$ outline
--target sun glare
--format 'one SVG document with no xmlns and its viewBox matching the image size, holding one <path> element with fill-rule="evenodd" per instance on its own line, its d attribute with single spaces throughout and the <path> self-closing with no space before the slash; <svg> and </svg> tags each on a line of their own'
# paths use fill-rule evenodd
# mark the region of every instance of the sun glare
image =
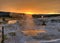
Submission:
<svg viewBox="0 0 60 43">
<path fill-rule="evenodd" d="M 23 12 L 26 14 L 35 14 L 32 12 Z"/>
</svg>

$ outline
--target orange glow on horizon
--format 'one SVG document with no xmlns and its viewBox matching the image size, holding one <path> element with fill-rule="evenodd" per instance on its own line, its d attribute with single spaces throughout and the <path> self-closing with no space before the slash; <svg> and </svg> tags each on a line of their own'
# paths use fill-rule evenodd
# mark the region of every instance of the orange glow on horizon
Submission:
<svg viewBox="0 0 60 43">
<path fill-rule="evenodd" d="M 51 13 L 46 13 L 49 14 L 60 14 L 55 12 L 49 12 Z"/>
<path fill-rule="evenodd" d="M 27 11 L 25 12 L 21 12 L 23 13 L 32 15 L 33 14 L 58 14 L 60 13 L 53 12 L 51 13 L 52 12 L 47 13 L 49 12 L 45 13 L 47 12 L 33 12 L 29 11 L 31 12 Z"/>
<path fill-rule="evenodd" d="M 31 14 L 29 15 L 36 14 L 60 14 L 56 12 L 58 11 L 53 10 L 49 10 L 39 9 L 41 10 L 37 9 L 33 8 L 34 9 L 27 7 L 29 8 L 23 8 L 19 9 L 18 7 L 18 10 L 15 6 L 15 8 L 10 6 L 7 6 L 3 8 L 5 9 L 0 11 L 10 12 L 19 13 Z"/>
<path fill-rule="evenodd" d="M 5 12 L 9 11 L 8 12 L 20 13 L 31 14 L 29 15 L 36 14 L 60 14 L 60 13 L 59 13 L 52 11 L 46 12 L 48 11 L 41 10 L 43 11 L 39 11 L 27 10 L 20 10 L 22 11 L 13 9 L 8 10 L 8 8 Z M 2 11 L 3 11 L 3 10 L 2 9 Z"/>
</svg>

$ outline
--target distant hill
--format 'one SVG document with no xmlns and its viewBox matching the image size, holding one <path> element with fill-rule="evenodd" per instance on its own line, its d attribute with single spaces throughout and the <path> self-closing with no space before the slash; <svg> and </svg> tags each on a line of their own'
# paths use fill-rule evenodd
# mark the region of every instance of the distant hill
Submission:
<svg viewBox="0 0 60 43">
<path fill-rule="evenodd" d="M 0 11 L 0 17 L 11 17 L 11 14 L 9 13 L 12 13 L 12 17 L 15 16 L 19 17 L 25 15 L 24 13 L 19 13 L 7 12 Z M 32 17 L 35 18 L 40 18 L 41 16 L 46 17 L 53 17 L 60 16 L 60 14 L 33 14 Z M 20 15 L 19 16 L 19 14 L 20 14 Z"/>
<path fill-rule="evenodd" d="M 41 16 L 46 17 L 55 17 L 60 16 L 60 14 L 33 14 L 32 17 L 35 18 L 41 18 Z"/>
<path fill-rule="evenodd" d="M 10 12 L 0 12 L 0 17 L 9 17 L 10 16 Z"/>
<path fill-rule="evenodd" d="M 0 17 L 21 17 L 22 15 L 22 18 L 25 14 L 24 13 L 20 13 L 10 12 L 6 12 L 0 11 Z"/>
</svg>

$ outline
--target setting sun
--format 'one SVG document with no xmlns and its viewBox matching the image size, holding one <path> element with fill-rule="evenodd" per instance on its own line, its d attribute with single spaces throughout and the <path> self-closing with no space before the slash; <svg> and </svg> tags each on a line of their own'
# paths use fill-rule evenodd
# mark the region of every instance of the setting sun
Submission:
<svg viewBox="0 0 60 43">
<path fill-rule="evenodd" d="M 23 12 L 26 14 L 35 14 L 32 12 Z"/>
</svg>

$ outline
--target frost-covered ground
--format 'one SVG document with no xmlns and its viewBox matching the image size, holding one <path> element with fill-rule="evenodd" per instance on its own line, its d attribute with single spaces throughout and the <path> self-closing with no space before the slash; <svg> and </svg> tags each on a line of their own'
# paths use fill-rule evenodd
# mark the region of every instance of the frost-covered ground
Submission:
<svg viewBox="0 0 60 43">
<path fill-rule="evenodd" d="M 60 43 L 60 26 L 59 25 L 60 23 L 56 23 L 56 22 L 51 23 L 50 20 L 53 18 L 43 18 L 49 22 L 46 22 L 46 25 L 42 25 L 38 24 L 40 23 L 40 18 L 36 19 L 33 19 L 32 16 L 28 16 L 27 14 L 26 19 L 27 20 L 23 20 L 23 18 L 21 23 L 21 20 L 16 20 L 18 21 L 14 24 L 7 24 L 5 25 L 4 23 L 4 33 L 6 36 L 4 37 L 8 39 L 5 39 L 4 43 Z M 41 30 L 45 30 L 47 32 L 45 33 L 41 33 L 40 35 L 40 33 L 36 36 L 27 36 L 23 34 L 25 33 L 21 32 L 26 29 L 32 29 Z M 9 34 L 12 32 L 14 32 L 14 35 Z M 54 17 L 54 19 L 55 19 L 55 18 Z M 15 34 L 16 34 L 16 35 L 15 36 Z"/>
</svg>

